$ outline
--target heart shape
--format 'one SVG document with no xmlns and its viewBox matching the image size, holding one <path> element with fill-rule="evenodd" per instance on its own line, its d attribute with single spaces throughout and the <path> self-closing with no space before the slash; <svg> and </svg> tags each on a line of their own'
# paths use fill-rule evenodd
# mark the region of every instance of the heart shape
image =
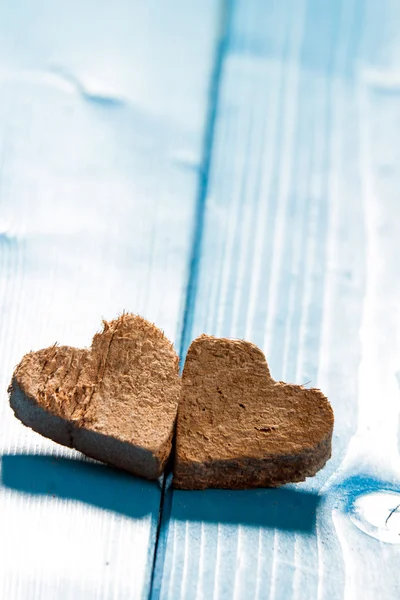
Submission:
<svg viewBox="0 0 400 600">
<path fill-rule="evenodd" d="M 319 390 L 273 381 L 265 357 L 259 348 L 247 341 L 222 339 L 202 335 L 192 342 L 188 352 L 183 373 L 181 398 L 178 412 L 176 449 L 174 471 L 174 486 L 183 489 L 201 489 L 210 487 L 238 489 L 281 485 L 288 482 L 302 481 L 322 468 L 331 455 L 331 440 L 334 420 L 332 408 L 324 395 Z"/>
<path fill-rule="evenodd" d="M 55 346 L 25 355 L 15 370 L 10 387 L 10 404 L 18 418 L 27 426 L 59 443 L 76 449 L 94 458 L 150 479 L 156 479 L 162 472 L 170 453 L 181 387 L 178 356 L 162 331 L 141 317 L 129 314 L 124 314 L 116 320 L 104 324 L 103 332 L 95 335 L 90 349 L 78 349 L 66 346 Z"/>
</svg>

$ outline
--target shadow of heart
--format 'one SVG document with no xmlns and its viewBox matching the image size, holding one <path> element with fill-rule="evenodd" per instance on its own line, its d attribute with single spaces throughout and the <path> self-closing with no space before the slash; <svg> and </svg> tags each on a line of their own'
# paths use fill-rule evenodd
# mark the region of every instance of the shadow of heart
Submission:
<svg viewBox="0 0 400 600">
<path fill-rule="evenodd" d="M 9 454 L 2 456 L 1 481 L 4 486 L 25 493 L 35 495 L 52 495 L 58 498 L 75 500 L 132 518 L 140 518 L 150 513 L 152 508 L 159 506 L 161 493 L 158 483 L 148 481 L 99 463 L 83 460 L 59 457 L 51 455 L 17 454 Z"/>
<path fill-rule="evenodd" d="M 233 491 L 223 490 L 185 491 L 174 490 L 172 501 L 173 518 L 180 520 L 228 524 L 239 524 L 257 527 L 276 528 L 289 531 L 312 532 L 315 528 L 317 506 L 321 498 L 316 494 L 301 491 L 294 488 L 281 488 Z"/>
<path fill-rule="evenodd" d="M 9 454 L 2 457 L 1 481 L 4 486 L 25 493 L 35 495 L 51 495 L 63 499 L 72 499 L 133 518 L 139 518 L 150 513 L 150 506 L 158 505 L 161 497 L 160 489 L 157 483 L 148 481 L 99 463 L 76 459 L 58 457 L 51 455 Z M 276 528 L 290 531 L 311 532 L 315 529 L 316 513 L 320 497 L 316 494 L 289 487 L 234 491 L 224 490 L 184 491 L 176 490 L 167 492 L 165 499 L 168 505 L 172 501 L 173 518 L 184 521 L 236 524 L 261 527 Z"/>
</svg>

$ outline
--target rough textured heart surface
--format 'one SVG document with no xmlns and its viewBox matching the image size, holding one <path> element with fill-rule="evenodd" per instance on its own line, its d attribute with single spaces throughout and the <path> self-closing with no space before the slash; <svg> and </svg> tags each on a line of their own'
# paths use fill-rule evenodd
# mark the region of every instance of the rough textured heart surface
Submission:
<svg viewBox="0 0 400 600">
<path fill-rule="evenodd" d="M 170 454 L 181 387 L 179 372 L 179 360 L 172 345 L 158 328 L 141 317 L 125 313 L 116 320 L 104 324 L 103 331 L 95 335 L 90 349 L 78 349 L 66 346 L 55 346 L 25 355 L 15 370 L 10 387 L 10 404 L 18 418 L 27 426 L 59 443 L 76 449 L 91 457 L 150 479 L 156 479 L 162 472 Z"/>
<path fill-rule="evenodd" d="M 322 468 L 331 455 L 331 442 L 334 419 L 332 409 L 327 399 L 319 390 L 273 381 L 265 357 L 259 348 L 247 341 L 222 339 L 202 335 L 192 342 L 188 352 L 183 373 L 182 394 L 178 411 L 176 448 L 174 470 L 174 486 L 183 489 L 223 488 L 236 489 L 277 486 L 290 482 L 302 481 Z"/>
</svg>

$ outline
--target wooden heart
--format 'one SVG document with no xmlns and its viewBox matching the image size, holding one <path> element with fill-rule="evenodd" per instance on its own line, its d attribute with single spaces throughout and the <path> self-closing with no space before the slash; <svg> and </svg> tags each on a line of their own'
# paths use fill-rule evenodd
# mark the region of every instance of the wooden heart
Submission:
<svg viewBox="0 0 400 600">
<path fill-rule="evenodd" d="M 78 349 L 66 346 L 56 346 L 27 354 L 15 370 L 10 387 L 10 403 L 17 417 L 27 426 L 61 444 L 77 449 L 89 456 L 150 479 L 155 479 L 161 474 L 170 453 L 181 386 L 178 358 L 171 344 L 160 330 L 139 316 L 125 314 L 110 323 L 104 322 L 104 331 L 95 335 L 90 349 Z"/>
<path fill-rule="evenodd" d="M 211 487 L 235 489 L 281 485 L 285 483 L 301 481 L 320 470 L 330 457 L 333 426 L 333 412 L 327 398 L 318 390 L 274 381 L 271 376 L 263 352 L 251 343 L 239 340 L 218 339 L 203 335 L 192 342 L 188 352 L 183 373 L 182 394 L 178 412 L 176 450 L 174 470 L 174 486 L 183 489 L 199 489 Z"/>
</svg>

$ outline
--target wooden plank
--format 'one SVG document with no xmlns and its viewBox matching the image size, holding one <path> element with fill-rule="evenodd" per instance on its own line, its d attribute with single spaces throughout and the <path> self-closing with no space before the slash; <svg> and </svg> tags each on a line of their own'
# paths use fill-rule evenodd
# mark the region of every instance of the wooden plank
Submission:
<svg viewBox="0 0 400 600">
<path fill-rule="evenodd" d="M 398 572 L 400 530 L 396 506 L 400 504 L 400 470 L 398 448 L 399 396 L 399 360 L 398 311 L 400 292 L 397 273 L 400 254 L 398 229 L 400 169 L 399 139 L 400 79 L 399 4 L 391 2 L 321 2 L 317 0 L 270 2 L 238 0 L 235 4 L 227 52 L 223 64 L 205 212 L 195 306 L 185 338 L 186 343 L 201 333 L 250 339 L 264 349 L 274 378 L 323 388 L 334 406 L 336 421 L 332 458 L 324 470 L 308 482 L 279 489 L 247 492 L 209 491 L 192 493 L 168 490 L 157 562 L 157 587 L 154 598 L 278 599 L 395 598 L 400 592 Z"/>
<path fill-rule="evenodd" d="M 160 487 L 89 462 L 23 427 L 14 417 L 8 405 L 6 390 L 14 366 L 25 352 L 55 343 L 87 346 L 103 318 L 112 318 L 122 310 L 137 312 L 156 322 L 173 340 L 180 328 L 190 254 L 209 82 L 213 61 L 218 6 L 210 0 L 188 4 L 183 0 L 98 2 L 94 0 L 63 2 L 15 0 L 0 5 L 0 318 L 1 396 L 0 407 L 0 597 L 10 599 L 142 598 L 148 596 L 160 500 Z"/>
</svg>

